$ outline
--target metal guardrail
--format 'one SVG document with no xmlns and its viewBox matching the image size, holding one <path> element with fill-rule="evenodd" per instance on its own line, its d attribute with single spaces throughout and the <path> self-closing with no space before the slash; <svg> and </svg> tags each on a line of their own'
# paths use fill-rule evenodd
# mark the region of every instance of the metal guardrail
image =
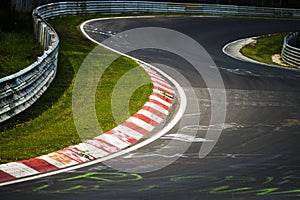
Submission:
<svg viewBox="0 0 300 200">
<path fill-rule="evenodd" d="M 0 79 L 0 123 L 10 118 L 23 111 L 34 103 L 46 90 L 55 77 L 57 69 L 58 47 L 59 40 L 57 35 L 55 31 L 41 18 L 35 14 L 33 16 L 35 23 L 35 28 L 39 43 L 43 46 L 44 52 L 42 56 L 38 57 L 36 61 L 26 68 L 14 74 L 5 77 Z"/>
<path fill-rule="evenodd" d="M 299 32 L 295 32 L 288 35 L 284 38 L 284 42 L 281 54 L 283 61 L 287 63 L 288 64 L 295 66 L 300 67 L 300 48 L 295 47 L 295 46 L 299 40 L 300 42 L 300 36 Z"/>
<path fill-rule="evenodd" d="M 48 87 L 54 78 L 57 70 L 58 47 L 59 41 L 58 35 L 55 31 L 45 20 L 49 18 L 58 16 L 100 13 L 124 13 L 128 12 L 135 13 L 177 13 L 200 14 L 230 15 L 243 16 L 256 16 L 279 17 L 285 17 L 300 18 L 300 9 L 269 8 L 263 7 L 254 7 L 227 5 L 211 4 L 178 3 L 162 2 L 140 1 L 89 1 L 67 2 L 50 3 L 45 5 L 40 6 L 33 11 L 34 24 L 36 36 L 39 42 L 44 48 L 44 54 L 35 62 L 25 69 L 17 73 L 0 79 L 0 123 L 8 119 L 24 110 L 34 103 Z M 289 46 L 287 41 L 286 45 L 286 52 L 300 52 Z M 290 54 L 285 53 L 286 58 Z"/>
<path fill-rule="evenodd" d="M 174 13 L 209 14 L 224 15 L 251 16 L 283 17 L 300 18 L 300 9 L 277 8 L 265 7 L 236 6 L 234 5 L 207 4 L 185 3 L 158 2 L 146 1 L 115 1 L 92 1 L 64 2 L 52 3 L 48 4 L 38 7 L 39 13 L 42 16 L 46 18 L 51 17 L 62 15 L 78 14 L 101 13 L 116 13 L 133 12 Z"/>
</svg>

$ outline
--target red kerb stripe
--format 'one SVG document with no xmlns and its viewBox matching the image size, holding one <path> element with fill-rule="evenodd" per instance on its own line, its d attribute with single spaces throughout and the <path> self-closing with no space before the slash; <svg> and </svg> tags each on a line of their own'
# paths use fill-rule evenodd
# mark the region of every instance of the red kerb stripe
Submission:
<svg viewBox="0 0 300 200">
<path fill-rule="evenodd" d="M 153 126 L 157 126 L 159 123 L 144 115 L 137 113 L 132 116 L 140 119 L 149 124 Z"/>
<path fill-rule="evenodd" d="M 165 109 L 166 110 L 170 109 L 169 108 L 169 106 L 167 106 L 161 103 L 156 100 L 152 99 L 150 99 L 147 101 L 155 104 Z"/>
<path fill-rule="evenodd" d="M 158 85 L 159 86 L 160 85 L 167 88 L 167 89 L 172 90 L 172 87 L 170 85 L 166 84 L 164 84 L 155 80 L 153 80 L 151 81 L 155 84 L 153 85 Z"/>
<path fill-rule="evenodd" d="M 144 106 L 143 105 L 142 110 L 146 110 L 152 113 L 153 113 L 161 118 L 163 118 L 167 115 L 157 110 L 152 107 L 148 106 Z"/>
<path fill-rule="evenodd" d="M 37 158 L 30 158 L 32 159 L 24 160 L 20 161 L 20 163 L 22 163 L 29 167 L 30 167 L 40 172 L 46 172 L 58 169 L 59 168 L 51 164 L 44 160 Z"/>
<path fill-rule="evenodd" d="M 144 135 L 148 133 L 150 131 L 145 130 L 145 129 L 131 122 L 125 122 L 121 125 L 126 126 Z"/>
<path fill-rule="evenodd" d="M 123 141 L 127 143 L 132 144 L 136 142 L 137 140 L 134 138 L 118 130 L 113 130 L 115 129 L 108 131 L 107 134 L 109 134 L 113 135 Z"/>
<path fill-rule="evenodd" d="M 166 93 L 171 96 L 173 96 L 173 93 L 170 92 L 158 86 L 154 86 L 153 88 L 161 91 Z"/>
<path fill-rule="evenodd" d="M 173 102 L 172 101 L 171 99 L 159 93 L 153 92 L 152 95 L 156 96 L 165 101 L 169 103 Z"/>
<path fill-rule="evenodd" d="M 1 170 L 0 171 L 0 182 L 3 182 L 15 179 L 15 177 Z"/>
</svg>

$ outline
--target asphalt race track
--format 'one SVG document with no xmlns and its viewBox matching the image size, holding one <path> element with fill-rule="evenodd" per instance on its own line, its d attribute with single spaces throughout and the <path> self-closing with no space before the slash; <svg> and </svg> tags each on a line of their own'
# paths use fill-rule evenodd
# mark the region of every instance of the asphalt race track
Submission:
<svg viewBox="0 0 300 200">
<path fill-rule="evenodd" d="M 141 169 L 145 169 L 150 165 L 161 165 L 173 156 L 154 152 L 168 143 L 172 133 L 176 133 L 176 127 L 168 134 L 170 137 L 164 137 L 130 154 L 111 160 L 108 164 L 121 163 L 129 169 L 128 173 L 112 169 L 106 165 L 99 164 L 65 173 L 0 188 L 1 199 L 151 199 L 207 199 L 211 200 L 220 199 L 277 199 L 300 199 L 300 133 L 300 71 L 265 66 L 236 60 L 222 53 L 222 47 L 233 40 L 270 33 L 298 31 L 300 27 L 300 20 L 284 20 L 249 18 L 197 17 L 157 17 L 153 18 L 139 18 L 98 21 L 90 22 L 89 27 L 99 28 L 104 32 L 115 33 L 141 27 L 161 27 L 175 30 L 192 38 L 202 45 L 210 55 L 221 74 L 224 82 L 227 98 L 227 109 L 224 129 L 213 150 L 204 158 L 199 158 L 198 153 L 203 141 L 211 115 L 210 102 L 207 87 L 204 80 L 188 62 L 176 55 L 164 51 L 152 49 L 139 50 L 130 54 L 149 63 L 158 63 L 170 66 L 186 78 L 191 85 L 191 89 L 179 80 L 186 92 L 195 91 L 196 99 L 187 95 L 187 104 L 197 101 L 201 113 L 195 113 L 187 109 L 184 118 L 200 115 L 200 124 L 186 124 L 181 133 L 190 129 L 196 130 L 197 134 L 196 138 L 187 151 L 179 155 L 176 154 L 176 145 L 170 146 L 175 152 L 174 157 L 180 157 L 170 165 L 158 170 L 147 173 L 140 173 Z M 96 32 L 90 32 L 87 28 L 87 33 L 99 42 L 108 37 Z"/>
</svg>

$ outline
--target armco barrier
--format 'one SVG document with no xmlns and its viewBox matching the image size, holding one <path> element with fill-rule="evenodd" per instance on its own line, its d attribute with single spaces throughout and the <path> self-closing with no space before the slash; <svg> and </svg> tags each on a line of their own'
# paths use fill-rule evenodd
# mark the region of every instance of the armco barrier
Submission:
<svg viewBox="0 0 300 200">
<path fill-rule="evenodd" d="M 300 67 L 300 49 L 295 47 L 295 46 L 297 43 L 297 41 L 300 41 L 300 37 L 299 32 L 295 32 L 290 34 L 284 38 L 284 42 L 282 50 L 282 57 L 283 61 L 291 65 Z"/>
<path fill-rule="evenodd" d="M 265 7 L 236 6 L 234 5 L 206 4 L 184 3 L 159 2 L 143 1 L 79 1 L 77 2 L 64 2 L 52 3 L 41 6 L 36 9 L 37 13 L 44 18 L 52 17 L 61 15 L 99 13 L 116 13 L 133 12 L 174 13 L 208 14 L 226 15 L 249 16 L 256 16 L 279 17 L 285 17 L 300 18 L 300 9 L 275 8 Z"/>
<path fill-rule="evenodd" d="M 43 46 L 44 52 L 42 56 L 37 58 L 37 61 L 36 61 L 26 68 L 16 73 L 6 77 L 0 79 L 0 123 L 14 116 L 27 108 L 33 104 L 45 91 L 53 80 L 56 74 L 57 67 L 58 49 L 59 40 L 57 35 L 53 29 L 42 19 L 35 15 L 33 16 L 35 23 L 36 29 L 36 33 L 39 37 L 38 38 L 39 43 Z"/>
<path fill-rule="evenodd" d="M 163 13 L 179 13 L 202 14 L 232 15 L 241 16 L 257 16 L 280 17 L 285 17 L 300 18 L 300 9 L 269 8 L 263 7 L 254 7 L 227 5 L 211 4 L 172 3 L 168 2 L 126 1 L 81 1 L 76 2 L 64 2 L 52 3 L 40 6 L 33 11 L 35 32 L 39 42 L 41 43 L 45 50 L 44 54 L 34 63 L 25 69 L 17 73 L 0 79 L 0 123 L 19 113 L 27 108 L 35 102 L 47 88 L 54 78 L 56 73 L 57 67 L 58 48 L 59 40 L 58 36 L 55 31 L 45 20 L 52 17 L 66 15 L 90 14 L 95 13 L 122 13 L 126 12 Z M 291 52 L 295 55 L 297 51 L 286 43 L 286 52 Z M 285 60 L 289 53 L 285 53 Z"/>
</svg>

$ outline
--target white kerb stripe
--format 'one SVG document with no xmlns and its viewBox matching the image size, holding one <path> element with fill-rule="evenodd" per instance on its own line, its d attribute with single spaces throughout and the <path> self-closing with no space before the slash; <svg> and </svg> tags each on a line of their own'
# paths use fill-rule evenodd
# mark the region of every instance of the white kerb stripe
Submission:
<svg viewBox="0 0 300 200">
<path fill-rule="evenodd" d="M 156 76 L 152 77 L 151 78 L 151 79 L 153 82 L 162 84 L 166 86 L 166 87 L 170 87 L 171 89 L 171 86 L 168 82 L 163 79 Z"/>
<path fill-rule="evenodd" d="M 149 67 L 148 67 L 144 65 L 142 65 L 140 64 L 141 67 L 143 67 L 145 71 L 155 73 L 157 72 L 155 71 Z"/>
<path fill-rule="evenodd" d="M 44 160 L 49 163 L 59 168 L 63 168 L 69 166 L 77 164 L 77 162 L 75 162 L 67 164 L 59 162 L 49 157 L 47 156 L 49 155 L 42 155 L 44 156 L 36 157 L 43 160 Z"/>
<path fill-rule="evenodd" d="M 155 89 L 153 89 L 153 92 L 158 93 L 162 95 L 171 100 L 174 100 L 168 95 L 164 95 L 164 94 L 161 90 Z"/>
<path fill-rule="evenodd" d="M 75 165 L 79 163 L 75 161 L 68 157 L 69 159 L 67 161 L 63 161 L 61 162 L 58 160 L 53 159 L 52 157 L 56 157 L 60 155 L 61 156 L 66 156 L 61 154 L 60 154 L 56 152 L 52 152 L 52 153 L 47 154 L 49 155 L 45 155 L 38 157 L 50 163 L 51 164 L 60 168 L 62 168 Z"/>
<path fill-rule="evenodd" d="M 148 131 L 152 131 L 154 128 L 155 127 L 150 124 L 136 117 L 131 117 L 125 121 L 131 122 L 139 126 Z"/>
<path fill-rule="evenodd" d="M 148 69 L 144 68 L 145 71 L 152 74 L 157 74 L 154 70 L 150 69 Z"/>
<path fill-rule="evenodd" d="M 161 76 L 153 74 L 150 74 L 151 79 L 154 78 L 158 79 L 162 81 L 165 81 Z"/>
<path fill-rule="evenodd" d="M 75 147 L 81 151 L 85 151 L 88 154 L 96 158 L 100 158 L 103 157 L 108 154 L 108 153 L 90 144 L 86 143 L 80 143 L 80 144 L 73 146 Z"/>
<path fill-rule="evenodd" d="M 129 146 L 129 144 L 121 140 L 117 137 L 113 135 L 104 133 L 105 134 L 101 134 L 101 135 L 96 137 L 97 139 L 101 139 L 108 143 L 112 144 L 114 146 L 119 147 L 117 148 L 121 149 L 125 148 Z"/>
<path fill-rule="evenodd" d="M 149 118 L 158 123 L 162 122 L 163 120 L 163 119 L 153 113 L 148 111 L 149 110 L 140 110 L 136 113 L 141 114 Z"/>
<path fill-rule="evenodd" d="M 31 175 L 38 174 L 39 172 L 29 167 L 22 163 L 14 162 L 9 163 L 0 165 L 0 170 L 1 170 L 17 178 Z"/>
<path fill-rule="evenodd" d="M 171 89 L 167 88 L 164 86 L 158 83 L 153 83 L 153 85 L 161 88 L 165 90 L 171 94 L 174 94 L 174 91 Z"/>
<path fill-rule="evenodd" d="M 157 101 L 163 104 L 168 107 L 172 106 L 171 105 L 171 104 L 166 101 L 165 101 L 162 99 L 156 96 L 152 95 L 150 95 L 149 99 L 152 99 Z"/>
<path fill-rule="evenodd" d="M 164 108 L 154 103 L 150 102 L 146 102 L 144 106 L 147 106 L 152 108 L 166 115 L 168 115 L 169 111 Z"/>
<path fill-rule="evenodd" d="M 116 129 L 132 137 L 137 140 L 141 139 L 143 136 L 142 134 L 126 126 L 124 126 L 120 125 L 115 128 Z"/>
<path fill-rule="evenodd" d="M 159 75 L 156 71 L 152 70 L 144 70 L 147 71 L 150 76 L 154 75 L 160 77 L 161 77 L 160 74 Z"/>
<path fill-rule="evenodd" d="M 156 77 L 151 77 L 151 80 L 154 81 L 155 81 L 168 86 L 171 87 L 168 82 L 165 81 L 161 79 L 159 79 Z"/>
</svg>

